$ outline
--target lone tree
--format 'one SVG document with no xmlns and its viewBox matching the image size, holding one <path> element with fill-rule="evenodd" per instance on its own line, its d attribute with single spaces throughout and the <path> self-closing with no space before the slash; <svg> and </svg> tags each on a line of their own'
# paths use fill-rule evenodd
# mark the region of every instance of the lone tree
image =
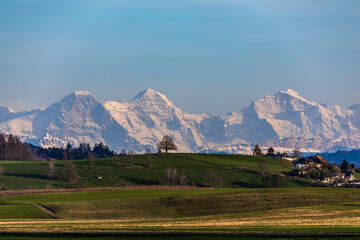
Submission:
<svg viewBox="0 0 360 240">
<path fill-rule="evenodd" d="M 131 168 L 134 167 L 134 155 L 136 154 L 135 151 L 131 150 L 129 150 L 128 153 L 129 163 Z"/>
<path fill-rule="evenodd" d="M 157 147 L 159 151 L 164 150 L 165 150 L 166 154 L 169 150 L 177 150 L 177 148 L 174 142 L 173 143 L 173 139 L 170 136 L 166 135 L 166 137 L 165 135 L 161 141 L 157 143 Z"/>
<path fill-rule="evenodd" d="M 47 175 L 49 179 L 50 177 L 50 179 L 54 177 L 55 175 L 55 162 L 54 160 L 50 160 L 48 166 Z"/>
<path fill-rule="evenodd" d="M 264 162 L 261 162 L 258 166 L 259 171 L 263 174 L 261 175 L 267 175 L 269 172 L 269 167 L 267 163 L 263 161 Z"/>
<path fill-rule="evenodd" d="M 67 183 L 67 187 L 69 188 L 73 186 L 74 184 L 78 183 L 78 181 L 79 177 L 78 172 L 75 165 L 72 161 L 67 160 L 65 164 L 64 165 L 63 173 L 64 177 L 64 179 Z"/>
<path fill-rule="evenodd" d="M 262 153 L 261 149 L 257 143 L 254 147 L 253 154 L 254 155 L 262 155 Z"/>
<path fill-rule="evenodd" d="M 152 157 L 151 153 L 152 154 L 150 149 L 146 149 L 145 151 L 146 157 L 146 168 L 149 169 L 152 167 Z"/>
<path fill-rule="evenodd" d="M 293 151 L 292 155 L 293 157 L 298 159 L 302 158 L 303 155 L 302 154 L 299 148 L 295 148 Z"/>
<path fill-rule="evenodd" d="M 91 153 L 88 154 L 87 162 L 89 163 L 90 167 L 91 170 L 95 164 L 96 159 L 94 155 Z"/>
<path fill-rule="evenodd" d="M 273 147 L 270 147 L 267 152 L 268 155 L 274 155 L 275 153 L 275 151 Z"/>
</svg>

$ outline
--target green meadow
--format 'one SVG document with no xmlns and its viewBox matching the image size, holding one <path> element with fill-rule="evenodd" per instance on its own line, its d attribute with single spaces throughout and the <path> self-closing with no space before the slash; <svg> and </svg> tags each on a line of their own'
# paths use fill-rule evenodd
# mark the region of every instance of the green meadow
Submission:
<svg viewBox="0 0 360 240">
<path fill-rule="evenodd" d="M 78 183 L 73 186 L 79 188 L 102 187 L 136 186 L 143 185 L 157 185 L 161 183 L 162 177 L 166 168 L 170 167 L 186 175 L 189 185 L 204 186 L 204 175 L 208 172 L 215 172 L 223 181 L 221 187 L 232 188 L 255 188 L 262 187 L 261 180 L 263 176 L 258 167 L 260 163 L 265 162 L 268 167 L 268 171 L 273 174 L 285 173 L 291 171 L 294 167 L 288 162 L 256 156 L 222 155 L 198 154 L 165 154 L 163 155 L 151 155 L 152 164 L 152 168 L 146 168 L 146 155 L 138 155 L 134 157 L 133 166 L 130 167 L 129 158 L 125 157 L 118 157 L 102 159 L 97 159 L 94 166 L 90 166 L 87 160 L 73 160 L 80 177 Z M 37 162 L 21 161 L 1 161 L 0 165 L 4 167 L 5 171 L 5 176 L 0 179 L 0 184 L 6 190 L 33 189 L 56 188 L 65 188 L 67 183 L 49 178 L 47 175 L 48 161 Z M 305 181 L 293 180 L 284 178 L 284 187 L 313 186 L 322 185 L 312 181 Z M 56 175 L 61 175 L 65 161 L 60 160 L 55 162 Z"/>
</svg>

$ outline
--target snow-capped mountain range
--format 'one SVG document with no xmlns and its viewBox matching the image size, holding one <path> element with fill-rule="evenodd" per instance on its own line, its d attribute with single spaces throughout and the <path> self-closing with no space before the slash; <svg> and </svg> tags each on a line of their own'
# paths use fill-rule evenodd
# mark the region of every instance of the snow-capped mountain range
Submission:
<svg viewBox="0 0 360 240">
<path fill-rule="evenodd" d="M 257 143 L 264 147 L 274 146 L 276 151 L 290 151 L 295 147 L 299 147 L 305 152 L 317 152 L 334 149 L 338 147 L 347 148 L 360 148 L 360 105 L 354 105 L 347 109 L 336 106 L 330 106 L 306 100 L 299 94 L 291 89 L 267 96 L 251 104 L 240 112 L 233 112 L 226 115 L 204 114 L 193 114 L 185 112 L 176 106 L 164 95 L 149 88 L 129 101 L 112 101 L 102 102 L 98 100 L 88 91 L 78 91 L 67 96 L 57 103 L 53 104 L 44 110 L 37 109 L 29 112 L 15 112 L 5 107 L 0 107 L 0 131 L 17 135 L 27 142 L 45 147 L 60 146 L 64 148 L 69 141 L 74 147 L 83 142 L 94 144 L 102 141 L 116 151 L 123 149 L 131 149 L 141 153 L 148 148 L 155 151 L 157 142 L 165 135 L 171 135 L 180 152 L 206 152 L 251 153 L 254 144 Z"/>
</svg>

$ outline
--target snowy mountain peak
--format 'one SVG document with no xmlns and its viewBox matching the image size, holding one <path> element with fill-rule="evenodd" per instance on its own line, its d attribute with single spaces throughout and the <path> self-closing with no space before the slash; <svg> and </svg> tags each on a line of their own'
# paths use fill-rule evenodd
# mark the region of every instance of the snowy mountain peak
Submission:
<svg viewBox="0 0 360 240">
<path fill-rule="evenodd" d="M 12 109 L 5 107 L 0 106 L 0 110 L 5 112 L 14 113 L 14 111 Z"/>
<path fill-rule="evenodd" d="M 61 100 L 61 103 L 70 103 L 77 102 L 81 103 L 82 102 L 86 103 L 91 102 L 99 102 L 91 93 L 85 90 L 81 90 L 83 91 L 77 91 L 68 95 Z"/>
<path fill-rule="evenodd" d="M 132 100 L 133 100 L 145 97 L 149 98 L 153 98 L 154 97 L 159 96 L 163 97 L 167 99 L 166 96 L 150 88 L 147 89 L 138 93 Z"/>
<path fill-rule="evenodd" d="M 1 107 L 0 105 L 0 121 L 6 120 L 10 118 L 9 117 L 15 114 L 16 113 L 12 110 L 6 107 Z"/>
<path fill-rule="evenodd" d="M 4 107 L 0 106 L 0 113 L 5 114 L 15 113 L 16 112 L 11 109 L 6 107 Z"/>
<path fill-rule="evenodd" d="M 165 95 L 154 90 L 150 88 L 147 89 L 137 94 L 130 102 L 135 102 L 142 101 L 140 102 L 146 101 L 144 102 L 161 103 L 173 106 L 173 104 Z"/>
<path fill-rule="evenodd" d="M 360 147 L 360 105 L 354 105 L 347 109 L 336 106 L 330 106 L 306 100 L 298 93 L 291 89 L 263 97 L 238 113 L 234 112 L 225 116 L 212 114 L 194 114 L 186 113 L 169 101 L 165 95 L 149 88 L 139 93 L 130 101 L 112 102 L 99 102 L 89 91 L 77 91 L 65 97 L 59 102 L 53 104 L 44 110 L 20 113 L 14 113 L 10 109 L 0 107 L 0 131 L 19 135 L 23 140 L 46 147 L 57 146 L 65 147 L 69 141 L 74 146 L 82 142 L 88 142 L 92 145 L 97 142 L 103 142 L 115 150 L 130 149 L 141 152 L 148 148 L 155 151 L 157 142 L 165 135 L 171 136 L 178 147 L 179 151 L 187 152 L 199 149 L 219 149 L 213 151 L 222 151 L 242 153 L 244 148 L 251 149 L 255 142 L 263 146 L 286 147 L 290 149 L 296 147 L 320 150 L 328 149 L 336 145 L 345 146 Z"/>
<path fill-rule="evenodd" d="M 291 89 L 286 90 L 288 91 L 280 91 L 277 95 L 277 96 L 281 95 L 285 95 L 284 94 L 291 97 L 296 99 L 302 102 L 305 102 L 307 104 L 316 106 L 320 105 L 318 103 L 310 101 L 301 96 L 299 93 Z"/>
<path fill-rule="evenodd" d="M 79 97 L 80 96 L 93 96 L 89 91 L 85 90 L 82 90 L 74 92 L 75 95 Z"/>
<path fill-rule="evenodd" d="M 305 102 L 310 102 L 304 98 L 297 92 L 291 89 L 286 90 L 288 91 L 280 91 L 279 93 L 280 95 L 285 94 L 297 99 L 301 100 Z"/>
<path fill-rule="evenodd" d="M 301 95 L 297 92 L 291 89 L 286 90 L 288 91 L 280 91 L 280 93 L 284 93 L 295 97 L 301 97 Z"/>
</svg>

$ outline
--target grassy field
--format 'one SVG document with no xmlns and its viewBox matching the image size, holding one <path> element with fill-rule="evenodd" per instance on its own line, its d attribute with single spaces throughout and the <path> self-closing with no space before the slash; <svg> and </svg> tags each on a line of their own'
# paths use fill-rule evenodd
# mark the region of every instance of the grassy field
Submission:
<svg viewBox="0 0 360 240">
<path fill-rule="evenodd" d="M 152 155 L 152 168 L 148 170 L 145 166 L 146 162 L 146 155 L 139 155 L 135 156 L 133 167 L 125 167 L 124 162 L 128 163 L 129 159 L 125 158 L 115 158 L 97 159 L 94 166 L 92 168 L 86 160 L 73 160 L 76 166 L 80 177 L 79 182 L 75 187 L 87 188 L 90 187 L 111 187 L 139 185 L 156 185 L 161 182 L 164 171 L 167 167 L 175 168 L 178 172 L 182 172 L 187 176 L 188 184 L 194 184 L 198 186 L 204 186 L 203 178 L 206 172 L 212 171 L 217 173 L 224 181 L 221 187 L 248 188 L 262 187 L 261 179 L 263 176 L 259 171 L 258 167 L 261 162 L 266 162 L 269 167 L 269 172 L 273 174 L 285 173 L 290 171 L 294 168 L 289 162 L 285 161 L 282 163 L 278 160 L 255 156 L 223 155 L 199 154 L 167 154 L 162 156 Z M 66 188 L 66 183 L 48 178 L 47 175 L 48 162 L 31 162 L 9 161 L 0 161 L 0 165 L 4 167 L 5 171 L 5 176 L 0 179 L 0 186 L 4 186 L 5 190 L 18 189 Z M 285 178 L 284 183 L 286 187 L 307 186 L 315 186 L 320 184 L 312 181 L 297 181 Z M 58 174 L 62 171 L 65 161 L 62 160 L 55 163 Z M 101 179 L 97 179 L 100 175 Z"/>
<path fill-rule="evenodd" d="M 152 169 L 146 169 L 146 155 L 135 156 L 133 167 L 125 167 L 124 162 L 130 160 L 125 158 L 98 159 L 92 168 L 86 160 L 73 160 L 80 175 L 79 183 L 75 187 L 89 188 L 94 187 L 116 187 L 125 186 L 124 190 L 106 189 L 68 193 L 48 194 L 40 194 L 0 197 L 0 230 L 8 235 L 0 235 L 0 239 L 29 239 L 74 238 L 73 233 L 82 233 L 75 238 L 84 239 L 119 239 L 117 235 L 92 235 L 92 233 L 121 233 L 124 239 L 220 239 L 264 239 L 269 234 L 280 236 L 284 239 L 294 234 L 300 239 L 306 239 L 307 234 L 314 234 L 326 239 L 326 234 L 360 234 L 360 193 L 358 189 L 315 187 L 310 186 L 325 186 L 316 182 L 294 180 L 284 177 L 284 188 L 262 188 L 261 180 L 263 176 L 258 167 L 260 163 L 266 162 L 272 174 L 286 173 L 294 168 L 290 163 L 262 157 L 226 155 L 188 154 L 169 154 L 161 156 L 152 155 Z M 46 177 L 48 162 L 34 162 L 0 161 L 5 170 L 5 176 L 0 179 L 0 184 L 7 189 L 60 189 L 66 187 L 66 183 Z M 168 167 L 175 168 L 186 175 L 189 181 L 202 188 L 186 188 L 174 190 L 156 189 L 150 185 L 158 185 L 161 181 L 164 171 Z M 216 172 L 224 181 L 222 188 L 205 189 L 203 175 L 209 171 Z M 61 172 L 65 161 L 56 161 L 57 172 Z M 242 234 L 239 236 L 210 236 L 215 233 L 228 234 Z M 175 235 L 184 233 L 205 234 L 204 236 L 193 236 Z M 151 235 L 133 235 L 129 233 L 151 233 Z M 59 232 L 69 234 L 61 235 L 50 235 Z M 10 194 L 11 191 L 4 191 L 1 195 Z M 338 239 L 351 239 L 340 235 Z M 45 232 L 49 235 L 32 235 Z M 146 190 L 140 186 L 150 186 Z M 127 190 L 129 186 L 136 189 Z M 25 235 L 18 236 L 19 231 Z"/>
<path fill-rule="evenodd" d="M 289 234 L 317 234 L 360 233 L 360 193 L 358 189 L 324 188 L 283 188 L 281 189 L 235 189 L 191 190 L 133 190 L 34 195 L 0 198 L 0 206 L 11 206 L 10 209 L 1 209 L 4 213 L 3 218 L 9 217 L 0 221 L 0 228 L 5 232 L 100 232 L 146 232 L 159 233 L 188 232 L 201 233 L 220 232 L 224 233 Z M 40 205 L 54 213 L 60 219 L 55 219 L 49 215 L 42 216 L 34 204 Z M 15 211 L 22 212 L 23 207 L 29 207 L 28 212 L 21 215 L 16 219 L 9 213 L 17 207 L 22 207 Z"/>
<path fill-rule="evenodd" d="M 0 205 L 0 219 L 51 219 L 53 218 L 35 206 L 26 204 L 12 204 L 10 205 Z"/>
</svg>

